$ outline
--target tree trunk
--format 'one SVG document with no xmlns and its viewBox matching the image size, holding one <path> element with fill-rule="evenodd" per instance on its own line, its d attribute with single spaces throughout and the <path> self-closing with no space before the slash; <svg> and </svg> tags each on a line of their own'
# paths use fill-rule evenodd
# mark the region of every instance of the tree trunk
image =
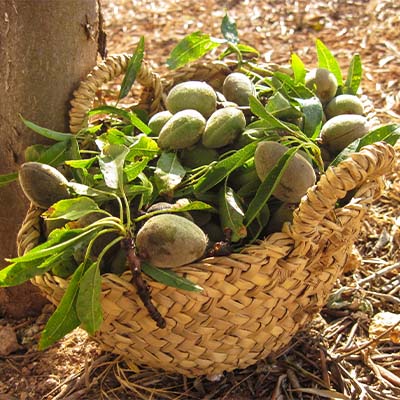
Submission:
<svg viewBox="0 0 400 400">
<path fill-rule="evenodd" d="M 63 132 L 68 132 L 68 109 L 72 93 L 95 64 L 97 55 L 99 31 L 101 27 L 99 0 L 73 0 L 63 1 L 43 0 L 37 1 L 15 0 L 1 0 L 0 5 L 0 105 L 0 174 L 13 173 L 24 160 L 24 149 L 31 144 L 44 142 L 43 138 L 26 128 L 21 121 L 19 114 L 30 121 L 47 128 Z M 10 185 L 0 189 L 0 269 L 6 265 L 5 258 L 16 255 L 16 236 L 29 204 L 15 181 Z M 30 283 L 21 287 L 0 289 L 0 313 L 17 318 L 34 313 L 43 305 L 44 300 Z"/>
</svg>

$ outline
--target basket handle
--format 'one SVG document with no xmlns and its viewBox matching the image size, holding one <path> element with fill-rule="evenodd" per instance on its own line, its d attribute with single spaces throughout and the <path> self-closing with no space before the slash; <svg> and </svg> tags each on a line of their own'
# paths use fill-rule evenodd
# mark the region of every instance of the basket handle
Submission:
<svg viewBox="0 0 400 400">
<path fill-rule="evenodd" d="M 70 133 L 76 133 L 81 129 L 87 125 L 87 111 L 92 108 L 96 94 L 104 84 L 112 80 L 125 72 L 127 68 L 131 55 L 123 53 L 123 54 L 112 55 L 108 57 L 96 66 L 94 68 L 81 83 L 77 90 L 74 91 L 69 114 L 70 128 Z M 143 62 L 136 79 L 146 90 L 142 94 L 141 103 L 150 104 L 149 111 L 151 115 L 159 110 L 163 91 L 160 76 L 152 71 L 147 63 Z"/>
<path fill-rule="evenodd" d="M 293 223 L 288 226 L 291 236 L 296 240 L 317 242 L 321 234 L 319 227 L 324 218 L 334 210 L 336 202 L 340 199 L 344 198 L 348 192 L 358 187 L 368 180 L 373 180 L 390 173 L 393 169 L 395 161 L 395 151 L 392 146 L 384 142 L 379 142 L 363 147 L 360 152 L 354 153 L 335 167 L 329 167 L 316 185 L 309 189 L 306 196 L 301 201 L 298 208 L 294 211 Z"/>
</svg>

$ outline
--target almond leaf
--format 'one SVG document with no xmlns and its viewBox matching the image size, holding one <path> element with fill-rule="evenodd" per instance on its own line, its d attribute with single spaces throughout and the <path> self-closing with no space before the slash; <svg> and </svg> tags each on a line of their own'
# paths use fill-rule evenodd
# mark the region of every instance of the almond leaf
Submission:
<svg viewBox="0 0 400 400">
<path fill-rule="evenodd" d="M 90 334 L 93 335 L 100 327 L 103 320 L 103 316 L 100 298 L 101 298 L 101 281 L 100 270 L 97 262 L 91 264 L 82 277 L 80 282 L 79 291 L 76 300 L 76 311 L 83 328 Z"/>
<path fill-rule="evenodd" d="M 167 286 L 171 286 L 180 289 L 188 291 L 198 292 L 203 290 L 200 286 L 181 276 L 170 270 L 165 269 L 157 268 L 147 263 L 142 262 L 141 266 L 144 273 L 148 275 L 155 280 L 166 285 Z"/>
</svg>

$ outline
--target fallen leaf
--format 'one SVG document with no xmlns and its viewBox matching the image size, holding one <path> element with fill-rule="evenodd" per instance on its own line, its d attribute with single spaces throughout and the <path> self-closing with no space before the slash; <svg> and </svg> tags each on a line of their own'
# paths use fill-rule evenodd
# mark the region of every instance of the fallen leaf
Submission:
<svg viewBox="0 0 400 400">
<path fill-rule="evenodd" d="M 394 343 L 400 343 L 400 314 L 397 314 L 389 312 L 380 312 L 375 315 L 372 319 L 369 329 L 369 336 L 372 340 L 376 338 L 395 325 L 397 325 L 390 332 L 386 338 Z"/>
</svg>

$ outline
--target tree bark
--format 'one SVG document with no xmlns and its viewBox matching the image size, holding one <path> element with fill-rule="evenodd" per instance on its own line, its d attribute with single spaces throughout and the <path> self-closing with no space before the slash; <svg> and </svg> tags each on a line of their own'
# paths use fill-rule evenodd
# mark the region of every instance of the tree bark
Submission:
<svg viewBox="0 0 400 400">
<path fill-rule="evenodd" d="M 13 173 L 24 160 L 24 151 L 27 146 L 36 143 L 43 143 L 44 139 L 24 126 L 18 114 L 41 126 L 61 132 L 68 132 L 68 116 L 69 102 L 79 83 L 96 63 L 98 45 L 100 12 L 98 0 L 1 0 L 0 5 L 0 86 L 0 174 Z M 6 265 L 5 259 L 16 255 L 16 235 L 27 210 L 28 203 L 17 183 L 15 182 L 0 189 L 0 269 Z M 43 300 L 30 284 L 23 287 L 0 289 L 0 313 L 18 318 L 36 312 L 43 304 Z"/>
</svg>

